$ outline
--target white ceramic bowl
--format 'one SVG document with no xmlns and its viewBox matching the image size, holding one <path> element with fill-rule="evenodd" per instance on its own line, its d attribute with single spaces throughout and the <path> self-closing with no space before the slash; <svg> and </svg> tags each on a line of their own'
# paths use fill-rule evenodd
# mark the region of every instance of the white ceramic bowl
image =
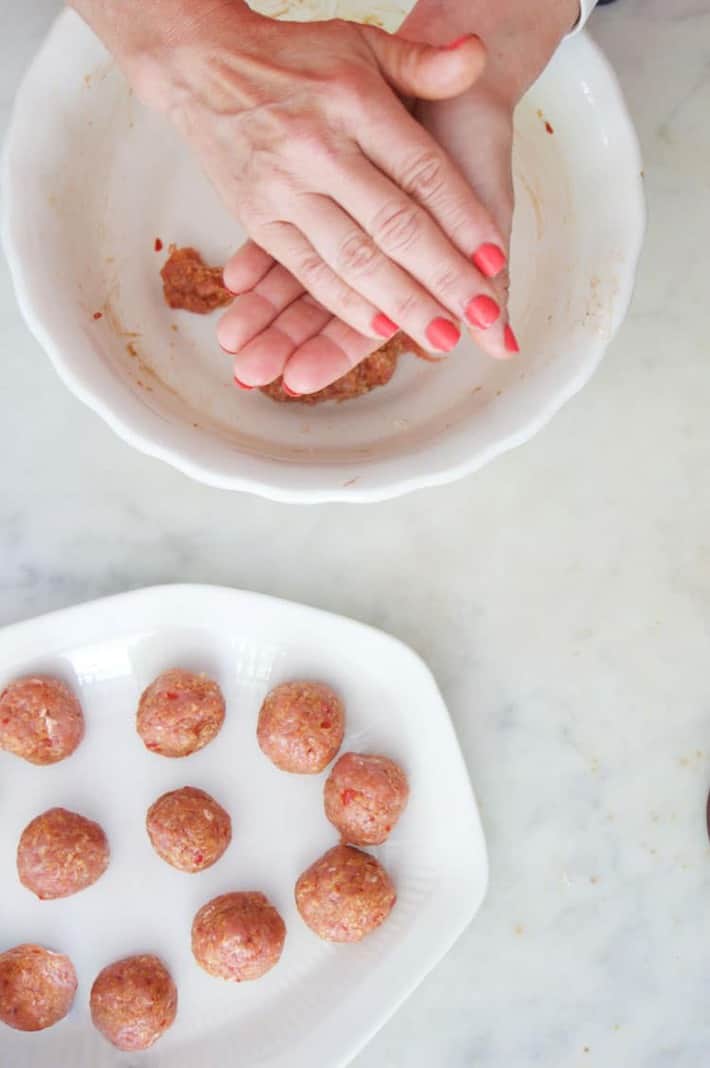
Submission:
<svg viewBox="0 0 710 1068">
<path fill-rule="evenodd" d="M 4 160 L 4 239 L 21 307 L 28 323 L 67 385 L 132 445 L 207 483 L 287 501 L 372 501 L 458 478 L 535 433 L 588 379 L 627 310 L 644 227 L 640 150 L 615 78 L 597 48 L 582 34 L 568 41 L 518 110 L 515 170 L 518 198 L 512 259 L 513 314 L 524 352 L 518 360 L 492 362 L 466 342 L 441 366 L 403 359 L 391 384 L 360 400 L 310 409 L 277 405 L 259 394 L 239 394 L 231 384 L 231 364 L 215 344 L 214 320 L 170 312 L 163 304 L 154 240 L 196 245 L 214 264 L 222 261 L 243 239 L 174 132 L 160 119 L 140 107 L 98 41 L 72 12 L 60 16 L 18 93 Z M 393 0 L 372 4 L 386 22 L 402 16 Z M 307 12 L 336 13 L 338 5 L 313 1 Z"/>
</svg>

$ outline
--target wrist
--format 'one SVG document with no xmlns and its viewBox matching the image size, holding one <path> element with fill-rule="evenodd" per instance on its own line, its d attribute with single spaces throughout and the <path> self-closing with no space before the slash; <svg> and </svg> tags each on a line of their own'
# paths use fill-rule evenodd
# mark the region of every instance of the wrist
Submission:
<svg viewBox="0 0 710 1068">
<path fill-rule="evenodd" d="M 222 33 L 244 25 L 245 21 L 258 18 L 243 0 L 149 0 L 68 0 L 69 4 L 89 23 L 113 55 L 139 97 L 147 104 L 161 111 L 170 111 L 186 78 L 185 69 L 190 67 L 201 50 L 214 48 Z"/>
<path fill-rule="evenodd" d="M 580 12 L 579 0 L 495 0 L 467 0 L 466 4 L 443 0 L 421 0 L 399 30 L 402 36 L 442 46 L 464 33 L 476 33 L 482 40 L 487 50 L 487 64 L 483 79 L 497 95 L 506 98 L 512 107 L 541 73 L 561 41 L 576 25 Z"/>
</svg>

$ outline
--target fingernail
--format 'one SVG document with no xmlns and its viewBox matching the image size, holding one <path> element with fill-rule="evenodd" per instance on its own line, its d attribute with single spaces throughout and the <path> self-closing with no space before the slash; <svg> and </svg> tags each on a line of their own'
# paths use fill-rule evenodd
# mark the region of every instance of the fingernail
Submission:
<svg viewBox="0 0 710 1068">
<path fill-rule="evenodd" d="M 484 276 L 488 278 L 494 278 L 502 271 L 506 263 L 506 257 L 504 252 L 497 245 L 490 243 L 485 243 L 480 246 L 472 257 L 473 263 Z"/>
<path fill-rule="evenodd" d="M 236 352 L 231 350 L 226 349 L 222 344 L 218 342 L 219 346 L 226 355 L 232 356 L 236 355 Z"/>
<path fill-rule="evenodd" d="M 234 382 L 237 387 L 245 391 L 252 391 L 255 387 L 246 384 L 242 382 L 234 375 Z"/>
<path fill-rule="evenodd" d="M 439 316 L 431 322 L 426 331 L 427 338 L 436 349 L 441 351 L 448 352 L 452 350 L 459 342 L 461 335 L 459 328 L 453 323 Z"/>
<path fill-rule="evenodd" d="M 282 388 L 285 393 L 290 397 L 297 398 L 301 396 L 301 394 L 292 390 L 286 383 L 282 381 Z"/>
<path fill-rule="evenodd" d="M 513 353 L 518 353 L 520 349 L 517 339 L 512 329 L 509 325 L 506 325 L 504 331 L 504 342 L 506 350 Z"/>
<path fill-rule="evenodd" d="M 449 50 L 453 50 L 461 46 L 476 36 L 472 34 L 466 34 L 456 39 L 443 47 Z"/>
<path fill-rule="evenodd" d="M 498 304 L 491 298 L 486 295 L 479 295 L 470 301 L 466 309 L 466 317 L 469 322 L 480 329 L 485 330 L 489 328 L 496 322 L 500 315 L 500 309 Z"/>
<path fill-rule="evenodd" d="M 373 319 L 372 324 L 374 330 L 381 336 L 386 338 L 390 338 L 398 332 L 399 328 L 392 320 L 382 313 L 377 313 Z"/>
</svg>

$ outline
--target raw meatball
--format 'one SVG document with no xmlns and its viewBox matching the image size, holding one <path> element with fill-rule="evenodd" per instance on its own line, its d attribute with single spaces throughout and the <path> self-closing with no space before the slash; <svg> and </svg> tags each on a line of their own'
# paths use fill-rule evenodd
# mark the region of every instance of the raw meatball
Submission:
<svg viewBox="0 0 710 1068">
<path fill-rule="evenodd" d="M 147 811 L 146 826 L 152 845 L 160 857 L 177 869 L 188 872 L 198 872 L 210 867 L 223 855 L 231 840 L 231 820 L 229 814 L 207 793 L 189 785 L 162 795 Z"/>
<path fill-rule="evenodd" d="M 390 877 L 378 861 L 368 854 L 347 845 L 338 845 L 328 851 L 299 877 L 294 891 L 297 907 L 306 924 L 321 938 L 335 942 L 357 942 L 378 927 L 388 916 L 396 901 L 396 894 Z"/>
<path fill-rule="evenodd" d="M 21 944 L 0 954 L 0 1020 L 12 1028 L 23 1031 L 38 1031 L 52 1026 L 67 1015 L 72 1005 L 77 987 L 77 977 L 73 966 L 68 957 L 38 945 Z"/>
<path fill-rule="evenodd" d="M 106 1039 L 120 1050 L 129 1051 L 145 1050 L 154 1044 L 174 1022 L 177 1010 L 177 991 L 171 976 L 159 958 L 153 955 L 145 954 L 130 957 L 114 962 L 103 969 L 94 981 L 90 995 L 90 1006 L 93 1023 Z"/>
<path fill-rule="evenodd" d="M 221 729 L 225 715 L 224 699 L 218 684 L 203 674 L 197 675 L 181 669 L 172 669 L 160 675 L 141 695 L 137 716 L 137 730 L 147 749 L 168 757 L 185 757 L 207 745 Z"/>
<path fill-rule="evenodd" d="M 257 737 L 260 748 L 280 770 L 296 773 L 317 773 L 323 770 L 334 757 L 342 743 L 344 731 L 344 710 L 342 702 L 331 688 L 320 682 L 295 681 L 279 685 L 267 695 L 260 710 L 257 729 Z"/>
<path fill-rule="evenodd" d="M 84 733 L 84 719 L 79 701 L 69 687 L 61 680 L 48 677 L 26 677 L 9 684 L 0 694 L 0 747 L 34 764 L 41 765 L 53 764 L 71 755 L 80 743 Z"/>
<path fill-rule="evenodd" d="M 41 899 L 51 899 L 65 897 L 84 889 L 96 882 L 108 867 L 110 852 L 106 835 L 97 823 L 64 808 L 58 807 L 48 810 L 31 821 L 22 833 L 17 850 L 17 869 L 21 883 Z"/>
<path fill-rule="evenodd" d="M 237 982 L 257 979 L 270 970 L 278 961 L 282 953 L 286 932 L 285 925 L 279 913 L 261 892 L 233 892 L 216 897 L 198 911 L 192 924 L 192 950 L 198 964 L 212 976 Z"/>
<path fill-rule="evenodd" d="M 347 753 L 338 758 L 324 786 L 324 804 L 326 817 L 340 831 L 343 841 L 358 845 L 378 845 L 385 841 L 406 806 L 409 792 L 406 776 L 395 762 L 385 756 Z"/>
</svg>

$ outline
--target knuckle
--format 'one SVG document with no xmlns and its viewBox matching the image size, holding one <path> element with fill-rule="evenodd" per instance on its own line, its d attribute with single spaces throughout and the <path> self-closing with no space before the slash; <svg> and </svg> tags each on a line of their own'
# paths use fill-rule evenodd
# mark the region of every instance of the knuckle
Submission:
<svg viewBox="0 0 710 1068">
<path fill-rule="evenodd" d="M 310 118 L 302 116 L 294 116 L 289 123 L 280 142 L 281 148 L 289 162 L 291 169 L 302 169 L 304 157 L 312 161 L 317 161 L 319 165 L 332 158 L 334 153 L 327 130 L 319 123 Z"/>
<path fill-rule="evenodd" d="M 461 272 L 453 267 L 449 266 L 440 269 L 434 274 L 431 289 L 432 292 L 444 298 L 453 298 L 459 296 L 462 276 Z"/>
<path fill-rule="evenodd" d="M 373 221 L 373 234 L 378 245 L 387 253 L 396 253 L 407 249 L 416 242 L 421 234 L 423 225 L 423 219 L 420 211 L 414 205 L 401 203 L 389 204 L 379 211 Z"/>
<path fill-rule="evenodd" d="M 307 287 L 316 287 L 321 285 L 326 282 L 330 272 L 324 262 L 316 252 L 310 250 L 301 254 L 298 258 L 296 268 L 298 276 Z"/>
<path fill-rule="evenodd" d="M 430 200 L 440 194 L 445 185 L 444 163 L 440 155 L 435 150 L 427 150 L 414 157 L 404 169 L 401 177 L 400 184 L 406 191 L 422 200 Z"/>
<path fill-rule="evenodd" d="M 358 294 L 345 284 L 338 287 L 334 299 L 336 304 L 343 314 L 350 317 L 358 312 L 361 308 L 361 299 Z"/>
<path fill-rule="evenodd" d="M 356 231 L 347 236 L 339 248 L 336 259 L 337 269 L 339 274 L 359 275 L 371 272 L 375 266 L 379 257 L 378 251 L 373 241 L 364 233 Z"/>
<path fill-rule="evenodd" d="M 409 294 L 397 299 L 394 304 L 394 319 L 401 326 L 413 320 L 418 308 L 420 308 L 420 302 L 418 298 L 415 294 Z"/>
<path fill-rule="evenodd" d="M 331 98 L 336 105 L 355 106 L 365 105 L 371 96 L 371 80 L 367 71 L 357 64 L 351 63 L 349 64 L 341 64 L 338 70 L 337 77 L 333 82 L 329 83 L 328 89 L 329 95 L 334 89 L 334 94 Z"/>
</svg>

